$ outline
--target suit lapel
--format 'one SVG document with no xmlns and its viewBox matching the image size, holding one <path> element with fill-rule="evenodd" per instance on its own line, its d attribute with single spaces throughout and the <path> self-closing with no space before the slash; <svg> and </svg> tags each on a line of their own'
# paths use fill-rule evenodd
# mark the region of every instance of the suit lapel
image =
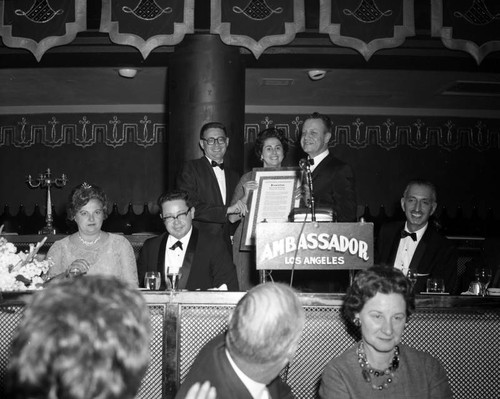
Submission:
<svg viewBox="0 0 500 399">
<path fill-rule="evenodd" d="M 181 271 L 182 275 L 180 276 L 179 283 L 179 289 L 185 289 L 187 285 L 192 267 L 197 245 L 198 237 L 198 231 L 193 225 L 193 230 L 187 247 L 182 266 Z"/>
<path fill-rule="evenodd" d="M 161 241 L 159 250 L 157 267 L 157 271 L 159 271 L 161 275 L 161 288 L 165 288 L 166 287 L 165 278 L 165 255 L 166 245 L 168 238 L 169 234 L 167 232 L 163 237 Z"/>
<path fill-rule="evenodd" d="M 394 237 L 393 241 L 391 245 L 389 256 L 389 264 L 390 266 L 394 266 L 401 238 L 400 232 L 404 227 L 404 223 L 402 224 L 397 226 L 397 228 L 393 237 Z"/>
<path fill-rule="evenodd" d="M 429 243 L 429 239 L 431 234 L 431 228 L 432 227 L 428 226 L 417 247 L 413 256 L 409 268 L 416 272 L 426 272 L 420 266 L 424 254 L 425 254 L 427 247 Z"/>
<path fill-rule="evenodd" d="M 215 201 L 218 205 L 223 205 L 223 200 L 221 192 L 217 178 L 208 158 L 204 156 L 205 164 L 205 168 L 208 172 L 210 182 L 207 181 L 208 185 L 213 191 L 214 196 L 213 197 Z M 225 178 L 226 182 L 226 189 L 228 186 L 228 180 L 227 173 L 224 173 Z M 227 196 L 227 189 L 226 191 L 226 198 Z"/>
<path fill-rule="evenodd" d="M 319 163 L 311 174 L 313 182 L 313 184 L 318 175 L 320 175 L 321 170 L 324 169 L 329 162 L 331 157 L 331 153 L 329 152 L 327 156 L 320 162 Z"/>
</svg>

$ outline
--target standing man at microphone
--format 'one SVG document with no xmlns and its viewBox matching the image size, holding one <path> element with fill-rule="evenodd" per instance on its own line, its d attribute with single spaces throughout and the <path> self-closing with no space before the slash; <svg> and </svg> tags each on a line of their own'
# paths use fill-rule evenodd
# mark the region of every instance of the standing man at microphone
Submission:
<svg viewBox="0 0 500 399">
<path fill-rule="evenodd" d="M 328 116 L 313 112 L 304 122 L 300 141 L 302 149 L 307 155 L 307 160 L 311 172 L 314 201 L 317 208 L 328 208 L 332 210 L 334 221 L 343 222 L 355 222 L 357 218 L 357 206 L 354 176 L 350 166 L 335 157 L 328 147 L 331 135 L 332 122 Z M 305 196 L 306 206 L 310 199 L 309 186 L 305 185 Z"/>
<path fill-rule="evenodd" d="M 302 148 L 307 155 L 307 160 L 301 162 L 301 168 L 305 169 L 311 181 L 304 184 L 304 201 L 306 206 L 310 206 L 312 194 L 316 209 L 323 208 L 333 211 L 333 222 L 355 222 L 357 218 L 357 205 L 353 172 L 350 166 L 334 157 L 328 146 L 331 136 L 332 122 L 328 116 L 313 112 L 304 122 L 300 142 Z M 301 290 L 316 292 L 344 292 L 349 284 L 349 274 L 347 270 L 301 270 L 295 271 Z"/>
</svg>

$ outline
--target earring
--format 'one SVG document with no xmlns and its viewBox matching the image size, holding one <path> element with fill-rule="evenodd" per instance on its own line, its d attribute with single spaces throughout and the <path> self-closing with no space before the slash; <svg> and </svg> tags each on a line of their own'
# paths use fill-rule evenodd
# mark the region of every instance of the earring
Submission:
<svg viewBox="0 0 500 399">
<path fill-rule="evenodd" d="M 361 325 L 360 319 L 356 317 L 357 318 L 354 318 L 353 322 L 356 327 L 360 327 Z"/>
</svg>

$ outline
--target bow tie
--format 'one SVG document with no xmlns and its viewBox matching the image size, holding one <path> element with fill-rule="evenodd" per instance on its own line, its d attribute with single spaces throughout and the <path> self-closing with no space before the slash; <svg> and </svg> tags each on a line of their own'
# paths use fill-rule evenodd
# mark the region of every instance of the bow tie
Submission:
<svg viewBox="0 0 500 399">
<path fill-rule="evenodd" d="M 218 167 L 222 170 L 224 170 L 224 163 L 222 163 L 218 164 L 216 161 L 212 160 L 211 163 L 212 167 Z"/>
<path fill-rule="evenodd" d="M 181 250 L 183 249 L 182 246 L 182 242 L 179 240 L 170 247 L 171 250 L 175 250 L 177 247 L 181 249 Z"/>
<path fill-rule="evenodd" d="M 411 237 L 413 241 L 417 241 L 417 236 L 415 232 L 411 233 L 405 230 L 402 230 L 401 233 L 401 238 Z"/>
</svg>

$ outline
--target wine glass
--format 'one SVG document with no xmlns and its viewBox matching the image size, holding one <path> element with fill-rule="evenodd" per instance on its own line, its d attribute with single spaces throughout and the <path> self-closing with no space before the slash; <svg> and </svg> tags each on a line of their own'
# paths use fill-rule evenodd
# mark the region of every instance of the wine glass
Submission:
<svg viewBox="0 0 500 399">
<path fill-rule="evenodd" d="M 169 291 L 173 292 L 177 290 L 178 288 L 179 279 L 181 275 L 178 269 L 174 267 L 167 267 L 166 290 Z"/>
<path fill-rule="evenodd" d="M 484 297 L 486 294 L 489 283 L 490 284 L 492 276 L 492 271 L 490 268 L 484 267 L 482 268 L 476 268 L 475 271 L 475 277 L 480 281 L 481 285 L 481 295 Z"/>
</svg>

